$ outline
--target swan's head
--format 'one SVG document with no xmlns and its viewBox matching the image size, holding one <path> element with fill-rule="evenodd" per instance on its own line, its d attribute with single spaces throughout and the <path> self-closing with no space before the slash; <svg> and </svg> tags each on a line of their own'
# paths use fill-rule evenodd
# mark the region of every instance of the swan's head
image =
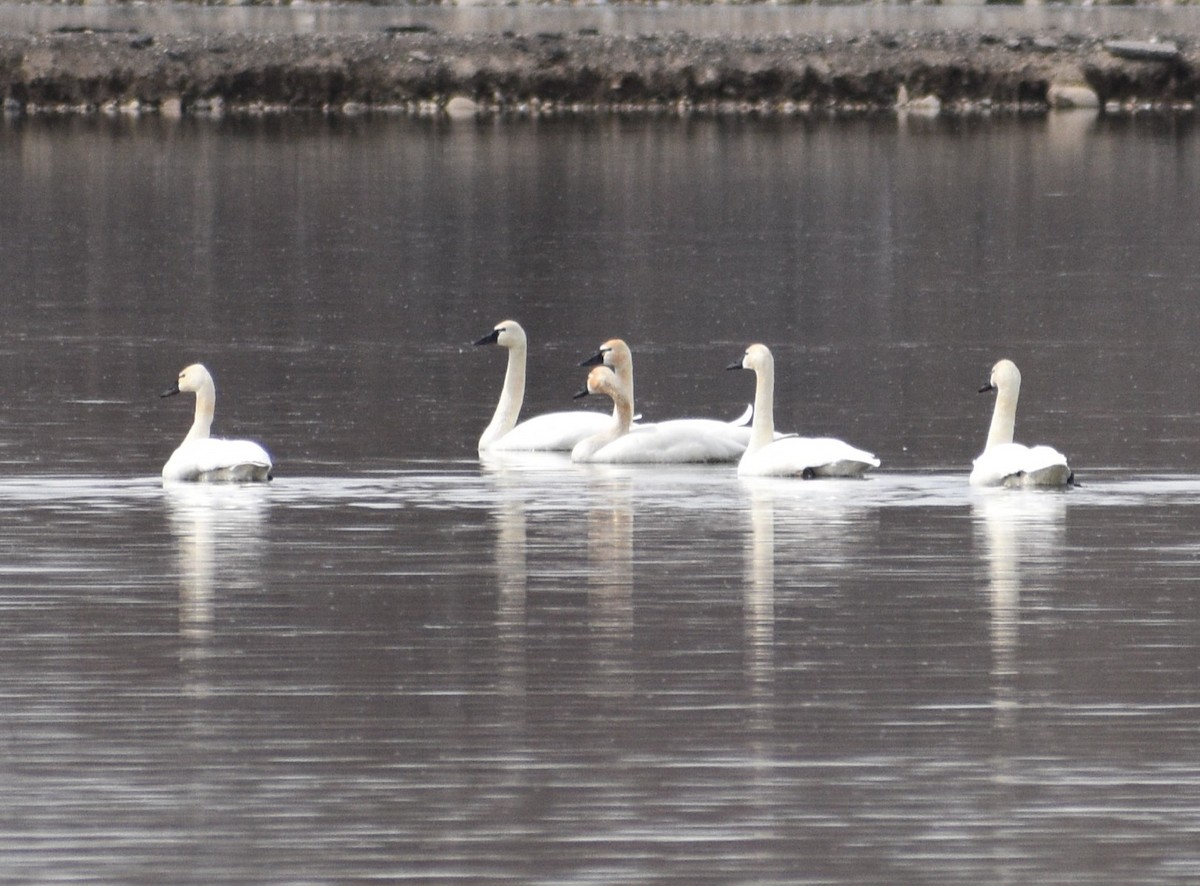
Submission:
<svg viewBox="0 0 1200 886">
<path fill-rule="evenodd" d="M 1020 371 L 1011 360 L 1003 359 L 996 363 L 992 369 L 988 384 L 980 388 L 979 393 L 994 392 L 1014 392 L 1019 390 L 1021 379 Z"/>
<path fill-rule="evenodd" d="M 526 335 L 520 324 L 513 320 L 505 320 L 495 326 L 492 332 L 474 343 L 477 346 L 481 345 L 496 344 L 509 349 L 526 345 Z"/>
<path fill-rule="evenodd" d="M 729 365 L 726 369 L 744 369 L 757 371 L 773 366 L 773 358 L 768 347 L 762 344 L 752 344 L 745 352 L 741 359 Z"/>
<path fill-rule="evenodd" d="M 595 366 L 588 374 L 585 386 L 574 396 L 575 400 L 590 395 L 605 395 L 615 400 L 621 396 L 620 388 L 616 373 L 608 366 Z"/>
<path fill-rule="evenodd" d="M 581 366 L 606 366 L 616 369 L 630 367 L 632 363 L 632 355 L 630 349 L 625 341 L 621 339 L 612 339 L 603 343 L 596 354 L 579 364 Z"/>
<path fill-rule="evenodd" d="M 162 393 L 160 397 L 166 397 L 182 393 L 198 391 L 207 384 L 212 385 L 212 378 L 206 367 L 198 363 L 187 366 L 180 372 L 174 385 Z"/>
</svg>

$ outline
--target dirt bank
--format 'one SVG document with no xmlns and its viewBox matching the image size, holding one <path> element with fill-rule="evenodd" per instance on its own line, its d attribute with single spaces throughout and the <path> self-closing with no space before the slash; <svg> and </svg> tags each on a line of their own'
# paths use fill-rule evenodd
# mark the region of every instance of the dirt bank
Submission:
<svg viewBox="0 0 1200 886">
<path fill-rule="evenodd" d="M 1159 44 L 1112 43 L 1119 35 L 1006 31 L 1001 33 L 942 31 L 714 38 L 677 34 L 617 36 L 595 32 L 458 35 L 403 29 L 364 34 L 291 36 L 251 35 L 177 35 L 62 29 L 43 34 L 0 36 L 0 90 L 7 113 L 84 112 L 119 109 L 176 114 L 268 110 L 316 110 L 339 113 L 381 108 L 420 114 L 449 108 L 452 113 L 579 111 L 658 108 L 729 112 L 887 109 L 906 97 L 916 106 L 956 112 L 983 109 L 1044 109 L 1054 104 L 1098 104 L 1111 112 L 1151 106 L 1193 111 L 1200 96 L 1200 41 L 1187 35 L 1163 35 Z"/>
</svg>

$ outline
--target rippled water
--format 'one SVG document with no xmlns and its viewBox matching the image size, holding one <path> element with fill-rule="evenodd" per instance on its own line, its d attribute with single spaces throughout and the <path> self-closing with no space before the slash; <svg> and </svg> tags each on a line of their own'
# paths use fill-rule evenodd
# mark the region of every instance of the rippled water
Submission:
<svg viewBox="0 0 1200 886">
<path fill-rule="evenodd" d="M 1101 480 L 1067 494 L 970 492 L 956 475 L 882 475 L 865 482 L 739 482 L 726 469 L 594 469 L 552 459 L 535 465 L 451 462 L 351 479 L 282 479 L 268 488 L 161 489 L 153 482 L 58 476 L 0 482 L 0 517 L 7 528 L 1 605 L 7 822 L 1 843 L 8 876 L 42 882 L 75 870 L 124 882 L 195 881 L 493 878 L 555 882 L 762 879 L 867 882 L 993 880 L 1190 881 L 1200 873 L 1194 570 L 1200 479 Z"/>
<path fill-rule="evenodd" d="M 1200 601 L 1195 590 L 1200 477 L 1194 468 L 1196 134 L 1186 121 L 596 122 L 453 127 L 403 122 L 9 122 L 0 129 L 0 250 L 8 307 L 0 342 L 0 694 L 0 873 L 11 881 L 211 882 L 502 881 L 516 882 L 1185 883 L 1200 879 Z M 473 445 L 498 395 L 503 356 L 468 344 L 510 313 L 531 331 L 530 410 L 565 406 L 599 340 L 620 333 L 634 344 L 641 411 L 736 414 L 751 394 L 745 374 L 721 371 L 754 338 L 771 342 L 779 362 L 779 422 L 839 434 L 880 454 L 885 467 L 865 481 L 741 482 L 730 467 L 616 468 L 574 466 L 557 456 L 477 460 Z M 156 473 L 189 422 L 187 402 L 156 397 L 183 363 L 202 357 L 215 371 L 219 431 L 262 438 L 278 459 L 278 480 L 256 488 L 162 488 Z M 1084 484 L 1066 493 L 970 490 L 964 476 L 985 435 L 991 400 L 974 394 L 994 358 L 1008 354 L 1025 369 L 1019 434 L 1062 447 Z"/>
</svg>

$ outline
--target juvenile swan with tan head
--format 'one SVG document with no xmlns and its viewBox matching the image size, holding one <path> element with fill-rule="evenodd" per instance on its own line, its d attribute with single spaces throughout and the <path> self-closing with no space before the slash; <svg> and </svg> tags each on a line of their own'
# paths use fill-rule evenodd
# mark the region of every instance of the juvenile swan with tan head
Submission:
<svg viewBox="0 0 1200 886">
<path fill-rule="evenodd" d="M 792 436 L 776 438 L 773 419 L 774 363 L 770 350 L 764 344 L 752 344 L 740 360 L 730 365 L 728 369 L 748 369 L 756 372 L 756 389 L 751 439 L 738 467 L 738 476 L 774 476 L 810 479 L 820 477 L 859 477 L 871 468 L 880 466 L 880 460 L 873 455 L 834 438 L 807 438 Z"/>
<path fill-rule="evenodd" d="M 582 438 L 599 432 L 609 424 L 608 415 L 581 410 L 556 412 L 539 415 L 516 424 L 523 403 L 526 375 L 527 340 L 524 330 L 517 321 L 507 320 L 496 325 L 491 333 L 475 342 L 477 346 L 494 344 L 508 349 L 508 360 L 503 389 L 492 419 L 479 440 L 479 451 L 570 451 Z"/>
<path fill-rule="evenodd" d="M 272 466 L 271 458 L 262 446 L 249 440 L 230 440 L 210 437 L 210 430 L 214 415 L 216 398 L 214 381 L 208 371 L 202 364 L 192 364 L 181 371 L 174 385 L 160 396 L 166 397 L 182 393 L 196 393 L 194 421 L 182 444 L 177 448 L 163 467 L 162 476 L 165 481 L 235 482 L 265 481 L 270 479 Z"/>
<path fill-rule="evenodd" d="M 572 451 L 572 461 L 618 464 L 731 462 L 741 454 L 746 445 L 728 433 L 729 427 L 719 422 L 701 419 L 681 419 L 632 427 L 633 405 L 627 388 L 617 373 L 609 366 L 599 365 L 590 370 L 585 388 L 576 395 L 599 394 L 610 397 L 614 403 L 614 415 L 607 428 L 579 442 Z"/>
<path fill-rule="evenodd" d="M 634 390 L 632 360 L 632 353 L 626 342 L 621 339 L 611 339 L 602 343 L 596 354 L 580 363 L 582 367 L 606 366 L 612 369 L 622 390 L 632 409 L 634 405 Z M 715 419 L 700 419 L 694 418 L 670 420 L 691 422 L 694 430 L 725 435 L 745 447 L 750 437 L 750 428 L 747 426 L 753 413 L 753 408 L 749 406 L 739 418 L 726 422 Z"/>
<path fill-rule="evenodd" d="M 994 364 L 988 384 L 980 388 L 980 393 L 996 392 L 996 399 L 992 419 L 984 452 L 974 461 L 969 483 L 974 486 L 1039 486 L 1060 487 L 1074 483 L 1074 477 L 1063 454 L 1049 446 L 1041 445 L 1031 447 L 1013 442 L 1016 411 L 1022 376 L 1012 360 L 1004 359 Z"/>
</svg>

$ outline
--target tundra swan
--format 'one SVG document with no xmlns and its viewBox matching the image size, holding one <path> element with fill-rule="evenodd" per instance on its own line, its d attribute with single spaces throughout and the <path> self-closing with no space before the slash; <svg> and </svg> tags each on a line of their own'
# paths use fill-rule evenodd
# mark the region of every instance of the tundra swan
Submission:
<svg viewBox="0 0 1200 886">
<path fill-rule="evenodd" d="M 983 453 L 974 460 L 969 482 L 972 486 L 1044 486 L 1059 487 L 1074 483 L 1074 477 L 1063 454 L 1048 445 L 1030 447 L 1013 442 L 1015 418 L 1021 380 L 1020 372 L 1012 360 L 1004 359 L 996 363 L 992 370 L 988 384 L 979 389 L 979 393 L 996 392 L 996 400 L 986 445 Z"/>
<path fill-rule="evenodd" d="M 612 339 L 602 343 L 596 354 L 580 363 L 581 368 L 603 365 L 612 368 L 632 407 L 634 403 L 634 392 L 632 358 L 631 350 L 623 339 Z M 749 407 L 740 417 L 730 422 L 724 422 L 713 419 L 686 419 L 688 421 L 701 423 L 694 427 L 705 428 L 711 432 L 727 435 L 744 446 L 749 442 L 750 430 L 747 426 L 753 414 L 753 407 Z"/>
<path fill-rule="evenodd" d="M 601 344 L 596 354 L 578 364 L 581 367 L 590 367 L 602 365 L 609 366 L 615 373 L 631 405 L 635 402 L 631 350 L 625 341 L 621 339 L 611 339 Z"/>
<path fill-rule="evenodd" d="M 728 369 L 751 369 L 757 376 L 751 439 L 738 465 L 738 476 L 794 476 L 809 479 L 817 477 L 857 477 L 881 463 L 875 456 L 835 438 L 806 438 L 795 436 L 775 437 L 773 416 L 774 376 L 773 355 L 764 344 L 752 344 L 741 360 L 729 365 Z"/>
<path fill-rule="evenodd" d="M 589 373 L 586 386 L 576 397 L 592 394 L 603 394 L 613 399 L 615 415 L 605 429 L 580 441 L 572 450 L 572 461 L 633 464 L 640 463 L 674 463 L 729 462 L 741 455 L 745 446 L 728 433 L 729 427 L 720 422 L 700 419 L 681 419 L 632 427 L 633 405 L 624 386 L 615 371 L 607 366 L 594 366 Z"/>
<path fill-rule="evenodd" d="M 569 451 L 584 437 L 597 433 L 609 425 L 608 416 L 601 413 L 580 410 L 555 412 L 540 415 L 516 424 L 523 403 L 526 373 L 527 339 L 524 330 L 517 321 L 507 320 L 496 325 L 491 333 L 475 342 L 476 346 L 496 344 L 508 349 L 508 363 L 502 392 L 492 419 L 479 440 L 479 451 L 521 450 L 526 451 Z"/>
<path fill-rule="evenodd" d="M 194 421 L 185 439 L 169 458 L 162 471 L 164 481 L 232 482 L 265 481 L 271 479 L 272 461 L 263 447 L 251 441 L 210 438 L 210 430 L 214 415 L 216 398 L 214 382 L 208 370 L 202 364 L 192 364 L 183 369 L 172 386 L 162 394 L 164 398 L 184 392 L 196 393 Z"/>
</svg>

